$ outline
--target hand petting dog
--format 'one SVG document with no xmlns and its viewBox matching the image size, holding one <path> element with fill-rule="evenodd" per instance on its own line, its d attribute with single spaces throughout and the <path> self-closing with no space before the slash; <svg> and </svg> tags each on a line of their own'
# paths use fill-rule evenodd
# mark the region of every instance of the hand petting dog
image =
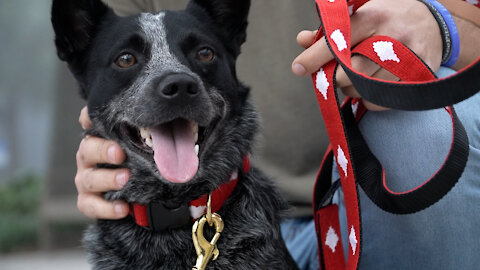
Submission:
<svg viewBox="0 0 480 270">
<path fill-rule="evenodd" d="M 105 200 L 102 194 L 112 190 L 120 190 L 127 183 L 129 175 L 129 170 L 125 168 L 119 169 L 96 168 L 96 164 L 108 164 L 121 165 L 125 160 L 126 156 L 124 151 L 116 142 L 97 137 L 87 136 L 81 140 L 76 156 L 77 164 L 77 172 L 75 178 L 75 183 L 78 193 L 77 207 L 83 213 L 90 218 L 95 219 L 120 219 L 126 217 L 128 213 L 128 204 L 120 200 L 112 202 Z M 84 130 L 90 128 L 92 124 L 88 114 L 88 108 L 84 107 L 80 112 L 79 122 Z"/>
</svg>

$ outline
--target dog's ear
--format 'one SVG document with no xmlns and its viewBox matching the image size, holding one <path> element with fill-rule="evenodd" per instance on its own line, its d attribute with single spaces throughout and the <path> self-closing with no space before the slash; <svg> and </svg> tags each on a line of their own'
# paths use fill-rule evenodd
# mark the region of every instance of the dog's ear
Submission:
<svg viewBox="0 0 480 270">
<path fill-rule="evenodd" d="M 211 17 L 215 24 L 223 30 L 228 40 L 234 43 L 234 55 L 237 56 L 240 52 L 240 47 L 246 40 L 246 31 L 248 23 L 248 15 L 250 7 L 250 0 L 191 0 L 187 8 L 187 9 L 194 9 L 195 7 L 199 7 L 206 11 L 210 17 Z"/>
<path fill-rule="evenodd" d="M 90 44 L 96 32 L 98 26 L 101 20 L 107 13 L 111 11 L 108 7 L 99 0 L 53 0 L 51 14 L 51 19 L 55 34 L 55 44 L 57 48 L 57 54 L 61 60 L 71 63 L 74 59 L 76 55 L 83 54 Z"/>
</svg>

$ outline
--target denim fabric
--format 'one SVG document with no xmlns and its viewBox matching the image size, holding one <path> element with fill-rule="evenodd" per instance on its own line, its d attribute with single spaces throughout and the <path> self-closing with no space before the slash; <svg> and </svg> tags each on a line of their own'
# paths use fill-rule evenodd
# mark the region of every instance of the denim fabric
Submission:
<svg viewBox="0 0 480 270">
<path fill-rule="evenodd" d="M 447 195 L 434 205 L 418 213 L 407 215 L 394 215 L 380 209 L 359 189 L 362 223 L 362 238 L 363 246 L 359 269 L 419 270 L 430 269 L 479 269 L 480 261 L 480 118 L 480 92 L 476 95 L 454 106 L 458 116 L 465 127 L 469 138 L 470 150 L 468 163 L 462 176 L 457 184 Z M 428 179 L 440 168 L 450 147 L 452 132 L 452 125 L 449 115 L 442 109 L 420 112 L 391 111 L 381 112 L 368 112 L 358 125 L 370 148 L 383 165 L 386 171 L 387 186 L 398 192 L 405 191 L 421 184 Z M 339 203 L 343 245 L 346 253 L 348 249 L 346 227 L 345 208 L 342 194 L 340 190 L 334 200 Z M 448 70 L 443 69 L 438 73 L 439 77 L 450 74 Z M 335 174 L 338 179 L 338 170 Z"/>
<path fill-rule="evenodd" d="M 315 234 L 315 227 L 312 218 L 294 218 L 285 220 L 281 224 L 282 235 L 286 243 L 288 249 L 299 267 L 300 270 L 319 270 L 317 247 L 317 242 Z"/>
</svg>

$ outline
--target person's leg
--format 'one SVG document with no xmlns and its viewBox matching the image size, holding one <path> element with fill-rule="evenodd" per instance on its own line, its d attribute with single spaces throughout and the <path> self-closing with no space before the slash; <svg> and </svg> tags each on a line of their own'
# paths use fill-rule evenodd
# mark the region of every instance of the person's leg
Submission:
<svg viewBox="0 0 480 270">
<path fill-rule="evenodd" d="M 319 270 L 317 248 L 317 243 L 314 223 L 312 218 L 292 218 L 284 220 L 281 224 L 281 231 L 287 247 L 299 267 L 300 270 Z"/>
</svg>

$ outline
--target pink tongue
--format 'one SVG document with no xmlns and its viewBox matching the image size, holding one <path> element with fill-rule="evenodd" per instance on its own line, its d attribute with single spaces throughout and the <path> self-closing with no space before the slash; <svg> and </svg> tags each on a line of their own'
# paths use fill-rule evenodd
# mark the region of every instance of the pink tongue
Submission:
<svg viewBox="0 0 480 270">
<path fill-rule="evenodd" d="M 192 128 L 192 123 L 186 120 L 174 120 L 173 122 L 155 127 L 149 130 L 152 136 L 154 155 L 154 159 L 158 169 L 162 176 L 167 180 L 174 183 L 185 183 L 192 179 L 195 175 L 198 169 L 199 160 L 194 150 L 195 143 Z"/>
</svg>

